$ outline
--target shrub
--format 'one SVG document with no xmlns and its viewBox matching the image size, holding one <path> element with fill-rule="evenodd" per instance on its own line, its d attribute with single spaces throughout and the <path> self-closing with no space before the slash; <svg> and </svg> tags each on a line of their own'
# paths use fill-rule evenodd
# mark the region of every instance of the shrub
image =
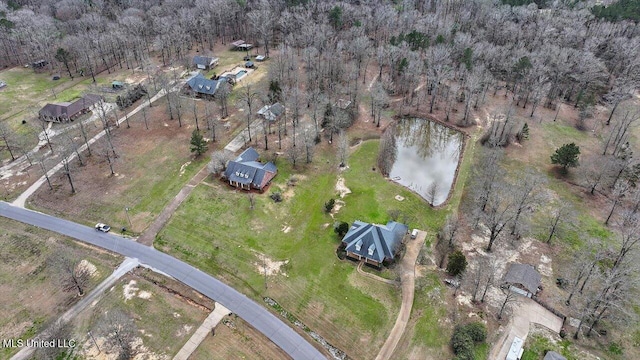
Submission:
<svg viewBox="0 0 640 360">
<path fill-rule="evenodd" d="M 334 229 L 335 233 L 342 239 L 345 236 L 349 229 L 349 224 L 345 222 L 340 222 Z"/>
<path fill-rule="evenodd" d="M 274 202 L 278 203 L 283 201 L 282 194 L 279 192 L 275 192 L 271 194 L 270 197 Z"/>
<path fill-rule="evenodd" d="M 466 333 L 471 337 L 474 342 L 480 343 L 485 341 L 486 339 L 486 335 L 487 335 L 485 326 L 481 323 L 477 322 L 473 322 L 466 325 L 465 326 Z"/>
<path fill-rule="evenodd" d="M 470 335 L 465 331 L 465 326 L 457 325 L 454 330 L 451 340 L 451 345 L 455 354 L 462 354 L 468 350 L 472 350 L 474 346 L 474 342 Z"/>
<path fill-rule="evenodd" d="M 486 339 L 486 327 L 481 323 L 475 322 L 464 325 L 457 325 L 454 329 L 451 339 L 451 347 L 456 355 L 455 360 L 474 360 L 474 349 L 475 343 L 483 343 Z"/>
<path fill-rule="evenodd" d="M 135 86 L 130 90 L 128 90 L 126 94 L 122 96 L 117 96 L 116 100 L 116 104 L 118 105 L 121 110 L 131 105 L 136 101 L 143 97 L 143 96 L 147 95 L 147 91 L 143 85 L 139 84 Z"/>
<path fill-rule="evenodd" d="M 465 271 L 467 265 L 467 261 L 465 256 L 459 249 L 448 255 L 448 261 L 447 265 L 446 270 L 450 275 L 455 276 L 459 275 Z"/>
<path fill-rule="evenodd" d="M 324 209 L 326 213 L 330 213 L 334 207 L 335 205 L 335 199 L 330 199 L 329 201 L 324 204 Z"/>
</svg>

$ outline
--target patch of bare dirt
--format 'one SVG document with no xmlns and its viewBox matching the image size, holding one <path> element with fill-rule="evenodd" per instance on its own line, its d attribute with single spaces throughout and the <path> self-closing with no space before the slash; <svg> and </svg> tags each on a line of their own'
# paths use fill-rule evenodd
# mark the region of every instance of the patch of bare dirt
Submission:
<svg viewBox="0 0 640 360">
<path fill-rule="evenodd" d="M 255 268 L 258 273 L 262 275 L 273 276 L 281 274 L 286 277 L 288 276 L 281 268 L 287 264 L 288 264 L 289 260 L 278 261 L 274 260 L 263 254 L 258 254 L 259 260 L 260 261 L 254 262 Z"/>
<path fill-rule="evenodd" d="M 351 191 L 345 184 L 345 179 L 342 177 L 338 177 L 338 179 L 335 188 L 341 198 L 344 198 L 347 194 L 351 193 Z"/>
</svg>

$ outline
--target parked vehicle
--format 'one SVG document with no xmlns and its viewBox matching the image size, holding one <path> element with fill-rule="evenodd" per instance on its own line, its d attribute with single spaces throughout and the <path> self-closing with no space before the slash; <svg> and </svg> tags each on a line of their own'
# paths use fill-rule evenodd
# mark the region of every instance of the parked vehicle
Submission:
<svg viewBox="0 0 640 360">
<path fill-rule="evenodd" d="M 110 226 L 103 223 L 99 223 L 95 225 L 95 229 L 98 231 L 100 231 L 106 233 L 110 231 Z"/>
</svg>

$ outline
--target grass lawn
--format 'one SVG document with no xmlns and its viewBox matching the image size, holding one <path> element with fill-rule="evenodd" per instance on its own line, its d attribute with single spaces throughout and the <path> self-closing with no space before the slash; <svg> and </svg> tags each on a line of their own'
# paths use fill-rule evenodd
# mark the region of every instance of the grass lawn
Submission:
<svg viewBox="0 0 640 360">
<path fill-rule="evenodd" d="M 112 177 L 106 159 L 97 154 L 99 146 L 94 145 L 94 154 L 90 157 L 83 155 L 86 163 L 83 167 L 75 165 L 72 174 L 77 190 L 76 194 L 71 194 L 70 187 L 65 175 L 60 172 L 53 177 L 54 190 L 50 191 L 45 184 L 29 199 L 29 206 L 86 224 L 92 225 L 99 221 L 109 223 L 115 229 L 125 226 L 134 232 L 141 232 L 180 190 L 204 165 L 209 158 L 205 155 L 194 161 L 189 149 L 189 142 L 194 125 L 192 120 L 183 120 L 183 127 L 178 127 L 178 121 L 164 120 L 165 100 L 160 100 L 148 112 L 149 130 L 145 129 L 141 112 L 130 118 L 131 128 L 127 129 L 124 124 L 118 129 L 114 129 L 114 146 L 118 155 L 114 167 L 116 174 Z M 129 208 L 132 227 L 128 223 L 125 207 Z"/>
<path fill-rule="evenodd" d="M 279 173 L 267 193 L 256 196 L 255 210 L 250 210 L 246 193 L 235 191 L 217 180 L 199 185 L 177 211 L 156 240 L 155 246 L 194 265 L 222 279 L 258 300 L 263 296 L 269 296 L 337 347 L 346 350 L 353 358 L 374 358 L 394 323 L 399 307 L 400 289 L 357 275 L 354 262 L 339 260 L 334 253 L 339 242 L 332 229 L 334 221 L 352 222 L 356 219 L 385 224 L 389 219 L 389 210 L 400 210 L 400 221 L 406 221 L 410 227 L 419 227 L 433 233 L 442 223 L 446 211 L 434 211 L 418 196 L 371 170 L 376 164 L 378 141 L 366 141 L 354 149 L 348 163 L 349 169 L 339 173 L 333 165 L 335 161 L 332 151 L 319 151 L 313 163 L 299 173 L 281 158 L 277 162 Z M 338 211 L 334 219 L 322 211 L 324 203 L 336 195 L 335 185 L 338 176 L 344 176 L 346 186 L 353 192 L 344 197 L 345 206 Z M 289 261 L 279 269 L 285 274 L 268 276 L 265 292 L 262 254 L 275 261 Z M 267 195 L 276 190 L 282 191 L 285 201 L 275 204 Z M 292 173 L 298 180 L 296 186 L 288 186 L 287 181 Z M 400 202 L 393 198 L 398 194 L 406 198 Z"/>
<path fill-rule="evenodd" d="M 99 325 L 104 313 L 116 309 L 120 310 L 129 315 L 134 320 L 142 346 L 138 348 L 142 358 L 157 358 L 153 356 L 164 356 L 171 358 L 178 352 L 209 314 L 207 310 L 199 306 L 194 305 L 193 299 L 198 300 L 198 295 L 187 298 L 181 296 L 185 290 L 181 284 L 157 274 L 150 273 L 145 269 L 137 269 L 121 278 L 105 295 L 96 305 L 83 311 L 74 322 L 74 331 L 84 351 L 92 358 L 98 354 L 92 341 L 86 337 L 87 331 L 91 331 L 103 352 L 110 353 L 109 348 L 104 343 L 104 338 Z M 166 289 L 177 287 L 179 295 Z M 154 284 L 158 282 L 161 286 Z"/>
<path fill-rule="evenodd" d="M 51 321 L 55 319 L 80 299 L 72 293 L 64 292 L 60 287 L 58 271 L 48 264 L 48 260 L 63 251 L 79 261 L 83 259 L 94 265 L 96 269 L 87 292 L 110 274 L 119 263 L 121 258 L 102 251 L 78 244 L 66 237 L 0 217 L 0 247 L 2 251 L 0 257 L 0 310 L 2 314 L 0 321 L 0 338 L 6 339 L 15 338 L 29 339 L 38 333 Z M 7 359 L 20 349 L 14 348 L 0 348 L 0 358 Z"/>
</svg>

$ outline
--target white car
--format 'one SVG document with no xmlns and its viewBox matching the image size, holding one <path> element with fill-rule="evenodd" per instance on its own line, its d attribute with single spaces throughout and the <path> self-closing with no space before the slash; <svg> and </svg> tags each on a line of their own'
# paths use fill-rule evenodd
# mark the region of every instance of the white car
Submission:
<svg viewBox="0 0 640 360">
<path fill-rule="evenodd" d="M 99 223 L 95 225 L 95 229 L 102 232 L 106 233 L 110 231 L 111 227 L 103 223 Z"/>
</svg>

